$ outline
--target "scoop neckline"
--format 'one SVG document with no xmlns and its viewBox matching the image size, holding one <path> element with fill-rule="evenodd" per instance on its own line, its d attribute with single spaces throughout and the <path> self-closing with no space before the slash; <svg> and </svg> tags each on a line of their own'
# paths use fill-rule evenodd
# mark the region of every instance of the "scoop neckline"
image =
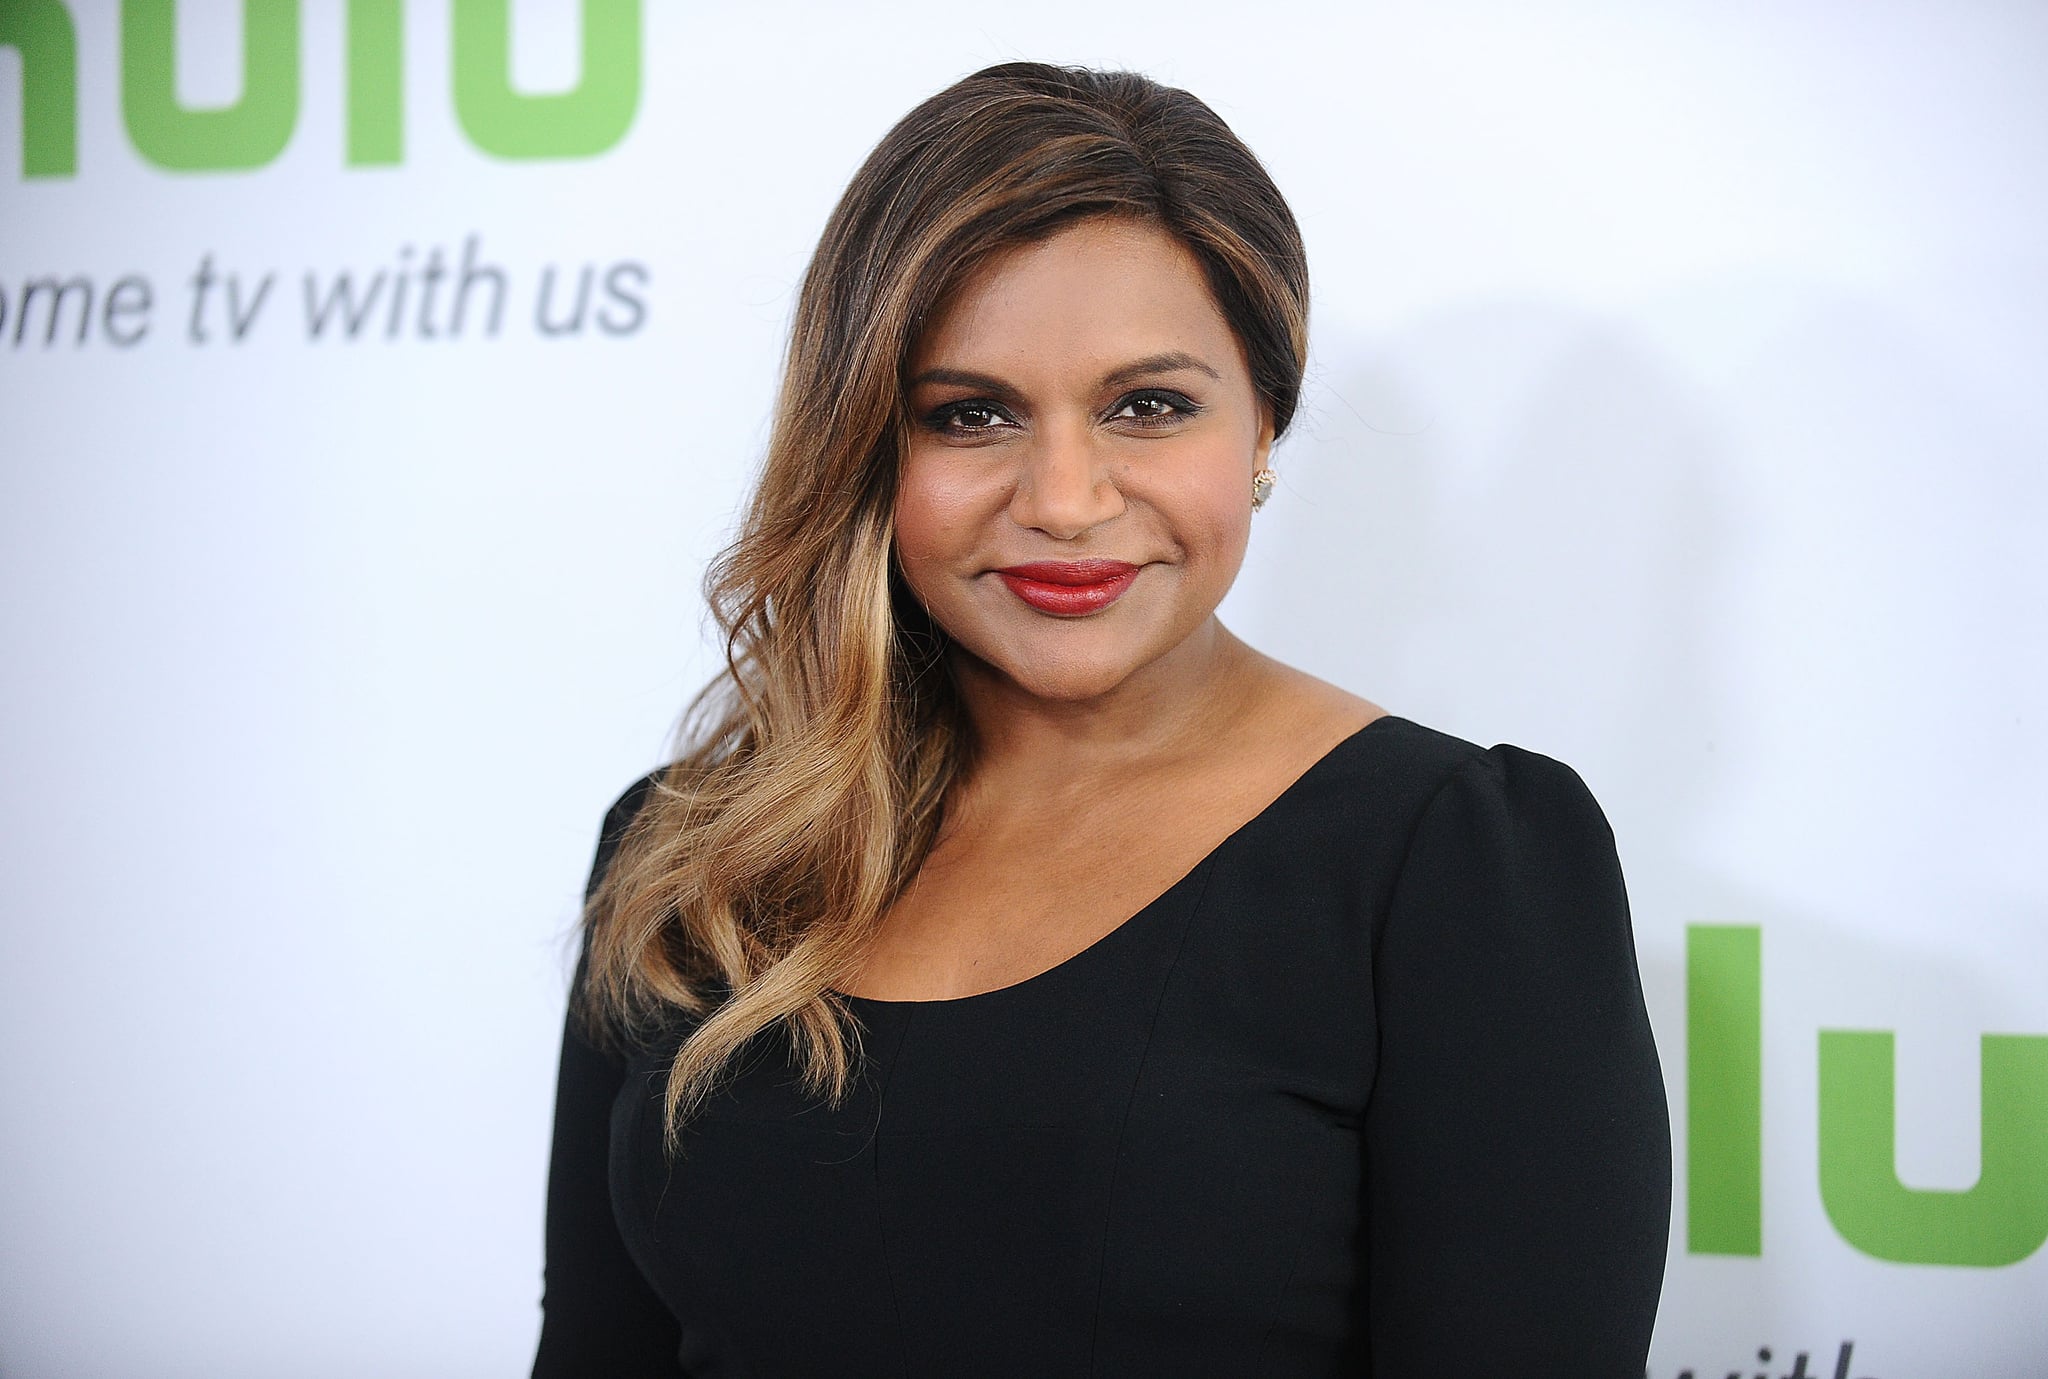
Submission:
<svg viewBox="0 0 2048 1379">
<path fill-rule="evenodd" d="M 1193 863 L 1186 872 L 1097 939 L 1049 967 L 1001 986 L 953 997 L 893 999 L 863 996 L 827 987 L 826 995 L 854 1006 L 886 1010 L 944 1007 L 959 1008 L 969 1003 L 1012 995 L 1045 982 L 1101 950 L 1180 890 L 1245 833 L 1257 825 L 1353 745 L 1381 724 L 1393 720 L 1408 721 L 1393 713 L 1382 713 L 1346 736 L 1313 761 L 1268 802 Z"/>
</svg>

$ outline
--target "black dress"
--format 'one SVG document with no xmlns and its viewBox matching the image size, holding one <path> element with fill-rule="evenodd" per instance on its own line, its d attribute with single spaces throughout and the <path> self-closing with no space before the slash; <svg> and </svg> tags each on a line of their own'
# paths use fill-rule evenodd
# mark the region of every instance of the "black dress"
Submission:
<svg viewBox="0 0 2048 1379">
<path fill-rule="evenodd" d="M 1164 893 L 1107 936 L 1053 969 L 1010 987 L 950 1001 L 851 1001 L 866 1034 L 859 1090 L 837 1109 L 810 1102 L 792 1086 L 787 1044 L 768 1033 L 695 1120 L 673 1165 L 661 1153 L 660 1076 L 673 1041 L 626 1061 L 595 1050 L 572 1027 L 564 1040 L 549 1192 L 541 1379 L 1081 1376 L 1639 1379 L 1665 1267 L 1671 1164 L 1665 1092 L 1642 996 L 1622 875 L 1607 820 L 1575 771 L 1509 744 L 1488 749 L 1390 715 L 1348 737 Z M 641 782 L 607 816 L 598 870 L 646 791 Z"/>
</svg>

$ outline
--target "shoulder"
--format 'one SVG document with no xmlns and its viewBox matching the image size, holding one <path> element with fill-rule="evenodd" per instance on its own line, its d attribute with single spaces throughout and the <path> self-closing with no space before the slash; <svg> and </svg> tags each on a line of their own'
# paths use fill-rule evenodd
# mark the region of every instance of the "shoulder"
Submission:
<svg viewBox="0 0 2048 1379">
<path fill-rule="evenodd" d="M 1373 801 L 1378 819 L 1405 818 L 1418 835 L 1434 823 L 1436 832 L 1459 822 L 1503 824 L 1518 819 L 1560 827 L 1588 829 L 1611 840 L 1605 817 L 1581 775 L 1563 760 L 1507 742 L 1489 747 L 1391 713 L 1372 722 L 1339 745 L 1319 766 L 1323 795 L 1348 795 Z"/>
<path fill-rule="evenodd" d="M 655 768 L 628 784 L 606 810 L 602 820 L 586 894 L 594 893 L 604 874 L 628 832 L 671 769 L 673 764 Z"/>
<path fill-rule="evenodd" d="M 1614 836 L 1604 812 L 1578 771 L 1557 758 L 1511 743 L 1484 746 L 1395 714 L 1369 723 L 1330 752 L 1301 782 L 1282 821 L 1295 864 L 1329 872 L 1365 904 L 1374 949 L 1385 940 L 1436 942 L 1459 930 L 1476 942 L 1491 942 L 1504 927 L 1560 925 L 1583 936 L 1602 933 L 1607 941 L 1628 931 L 1627 907 Z"/>
<path fill-rule="evenodd" d="M 628 827 L 672 768 L 669 764 L 652 769 L 634 780 L 623 789 L 606 809 L 601 827 L 601 838 L 610 838 Z"/>
<path fill-rule="evenodd" d="M 1510 743 L 1484 747 L 1416 724 L 1390 725 L 1383 769 L 1398 780 L 1403 837 L 1392 847 L 1375 917 L 1374 948 L 1383 968 L 1390 963 L 1413 972 L 1513 972 L 1516 980 L 1589 972 L 1589 961 L 1622 987 L 1634 980 L 1633 936 L 1627 896 L 1613 831 L 1601 806 L 1577 770 L 1559 759 Z"/>
<path fill-rule="evenodd" d="M 1323 901 L 1290 907 L 1290 912 L 1343 914 L 1350 940 L 1377 950 L 1388 933 L 1415 939 L 1454 926 L 1474 932 L 1593 898 L 1592 908 L 1611 916 L 1621 907 L 1619 869 L 1607 820 L 1577 771 L 1556 758 L 1511 743 L 1485 746 L 1399 715 L 1382 715 L 1332 747 L 1246 833 L 1244 878 L 1262 894 L 1305 901 L 1311 892 Z"/>
</svg>

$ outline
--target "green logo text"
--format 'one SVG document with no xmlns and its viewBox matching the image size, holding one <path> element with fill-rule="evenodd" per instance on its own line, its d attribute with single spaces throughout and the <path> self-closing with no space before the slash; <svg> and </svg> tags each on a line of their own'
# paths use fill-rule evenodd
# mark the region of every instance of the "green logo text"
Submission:
<svg viewBox="0 0 2048 1379">
<path fill-rule="evenodd" d="M 300 7 L 295 0 L 242 0 L 242 93 L 231 106 L 194 109 L 180 102 L 175 87 L 176 0 L 123 0 L 120 12 L 120 87 L 123 124 L 138 154 L 159 168 L 181 172 L 247 170 L 270 164 L 289 143 L 299 117 Z M 582 68 L 577 86 L 560 93 L 522 94 L 511 85 L 511 0 L 452 0 L 452 99 L 457 122 L 478 150 L 505 159 L 578 158 L 600 154 L 622 139 L 637 112 L 641 78 L 640 0 L 581 0 Z M 72 17 L 60 0 L 6 0 L 0 7 L 0 44 L 18 51 L 22 76 L 22 168 L 27 178 L 65 178 L 77 173 L 77 41 Z M 356 167 L 398 164 L 404 156 L 403 0 L 348 0 L 346 7 L 345 162 Z"/>
<path fill-rule="evenodd" d="M 2048 1036 L 1988 1033 L 1981 1036 L 1980 1172 L 1975 1186 L 1962 1190 L 1908 1188 L 1897 1178 L 1894 1037 L 1891 1031 L 1820 1030 L 1818 1037 L 1819 1189 L 1828 1218 L 1848 1244 L 1875 1258 L 1902 1263 L 1998 1267 L 2022 1261 L 2048 1241 Z M 1762 1254 L 1762 1094 L 1761 935 L 1757 926 L 1688 925 L 1687 979 L 1688 1247 L 1692 1253 L 1755 1255 Z"/>
</svg>

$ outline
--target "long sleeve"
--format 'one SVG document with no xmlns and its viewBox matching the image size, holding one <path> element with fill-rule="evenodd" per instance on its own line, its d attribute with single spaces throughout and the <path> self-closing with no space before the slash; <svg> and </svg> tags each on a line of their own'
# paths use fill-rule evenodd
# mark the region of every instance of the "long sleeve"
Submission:
<svg viewBox="0 0 2048 1379">
<path fill-rule="evenodd" d="M 1380 1055 L 1366 1123 L 1370 1346 L 1377 1379 L 1495 1374 L 1640 1379 L 1661 1290 L 1670 1212 L 1671 1142 L 1664 1088 L 1637 970 L 1627 898 L 1610 826 L 1582 780 L 1562 762 L 1500 745 L 1464 761 L 1427 804 L 1409 844 L 1374 948 Z"/>
<path fill-rule="evenodd" d="M 543 1325 L 533 1372 L 534 1379 L 679 1379 L 680 1327 L 627 1252 L 614 1219 L 609 1179 L 611 1109 L 625 1077 L 625 1060 L 592 1045 L 573 1017 L 564 1022 L 546 1208 Z M 607 814 L 588 890 L 593 890 L 651 784 L 651 776 L 628 790 Z M 579 960 L 576 983 L 580 986 L 584 964 Z"/>
</svg>

